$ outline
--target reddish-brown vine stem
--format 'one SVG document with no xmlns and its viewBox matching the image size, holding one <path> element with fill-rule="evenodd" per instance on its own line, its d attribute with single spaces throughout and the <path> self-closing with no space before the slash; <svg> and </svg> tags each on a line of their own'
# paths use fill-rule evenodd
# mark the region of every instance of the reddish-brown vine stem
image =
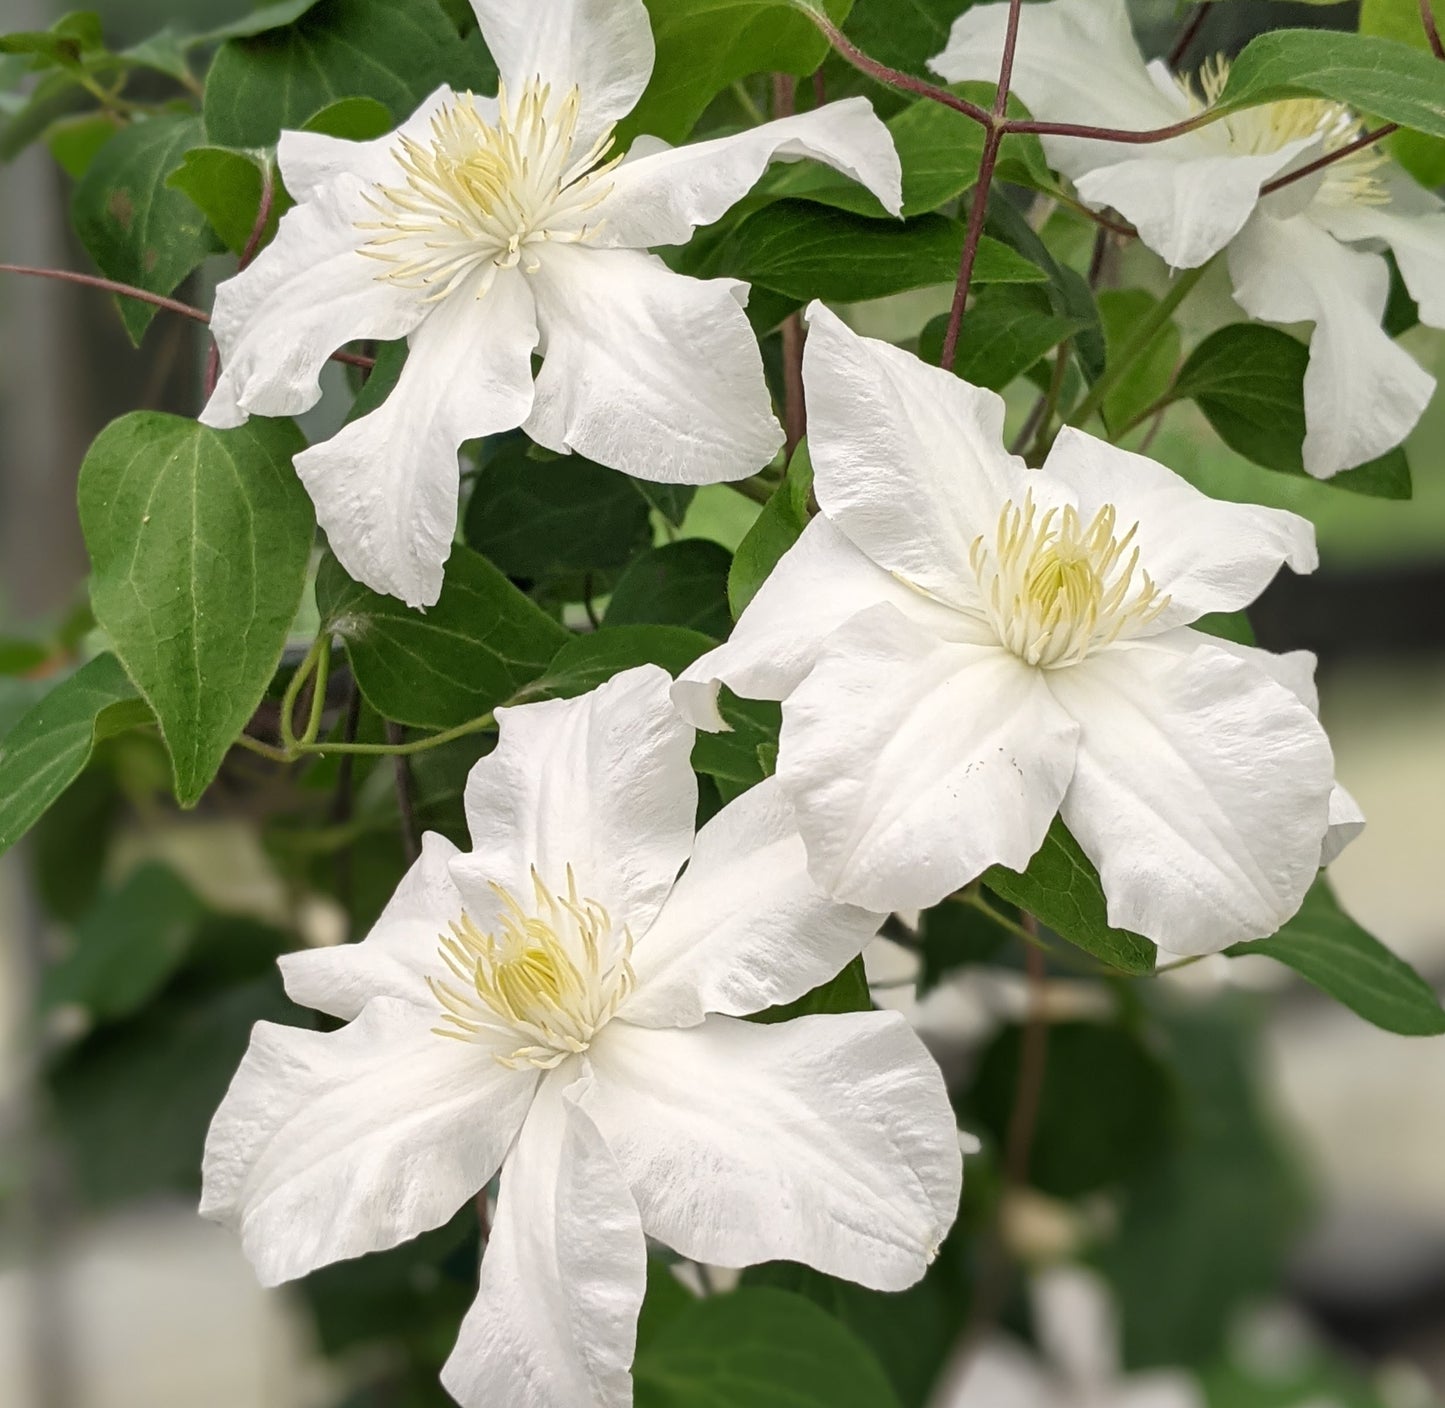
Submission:
<svg viewBox="0 0 1445 1408">
<path fill-rule="evenodd" d="M 786 452 L 790 457 L 806 433 L 806 405 L 802 368 L 805 333 L 800 312 L 792 312 L 781 325 L 784 402 L 783 413 Z M 792 75 L 782 72 L 773 74 L 772 85 L 773 118 L 778 119 L 793 116 L 796 110 L 796 81 Z"/>
<path fill-rule="evenodd" d="M 1304 178 L 1354 153 L 1375 143 L 1398 130 L 1398 124 L 1388 123 L 1366 133 L 1345 146 L 1326 154 L 1298 169 L 1264 184 L 1259 190 L 1262 197 Z"/>
<path fill-rule="evenodd" d="M 1431 0 L 1419 0 L 1419 7 L 1422 24 L 1431 50 L 1436 58 L 1445 61 L 1445 44 L 1442 39 L 1435 17 Z"/>
<path fill-rule="evenodd" d="M 178 300 L 111 279 L 70 270 L 5 263 L 0 263 L 0 273 L 11 273 L 54 280 L 89 287 L 146 303 L 203 324 L 210 323 L 210 315 L 203 310 Z M 331 355 L 331 360 L 369 370 L 375 366 L 375 358 L 338 350 Z"/>
<path fill-rule="evenodd" d="M 1200 0 L 1194 7 L 1193 13 L 1182 27 L 1166 59 L 1167 66 L 1172 70 L 1177 69 L 1193 42 L 1197 37 L 1212 7 L 1206 0 Z"/>
<path fill-rule="evenodd" d="M 1019 27 L 1021 0 L 1010 0 L 1004 46 L 990 124 L 986 132 L 980 162 L 978 179 L 974 189 L 953 300 L 939 364 L 948 371 L 953 369 L 974 266 L 986 216 L 994 171 L 1005 130 L 1003 124 L 1006 112 Z"/>
</svg>

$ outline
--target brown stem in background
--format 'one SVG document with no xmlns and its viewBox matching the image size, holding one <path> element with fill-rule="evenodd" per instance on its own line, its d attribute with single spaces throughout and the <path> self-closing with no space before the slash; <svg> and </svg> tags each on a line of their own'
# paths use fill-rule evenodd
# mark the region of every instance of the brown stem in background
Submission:
<svg viewBox="0 0 1445 1408">
<path fill-rule="evenodd" d="M 1109 230 L 1102 226 L 1097 230 L 1087 275 L 1087 283 L 1091 290 L 1097 289 L 1102 276 L 1107 255 Z"/>
<path fill-rule="evenodd" d="M 1014 1103 L 1007 1132 L 1005 1158 L 1005 1177 L 1010 1187 L 1021 1187 L 1027 1184 L 1030 1160 L 1040 1106 L 1047 1059 L 1048 1028 L 1044 1008 L 1044 987 L 1047 976 L 1044 952 L 1031 945 L 1025 945 L 1024 952 L 1028 982 L 1028 1009 L 1022 1040 Z M 1021 921 L 1030 932 L 1037 934 L 1037 919 L 1025 913 Z"/>
<path fill-rule="evenodd" d="M 825 77 L 821 66 L 812 74 L 812 84 L 815 109 L 824 106 L 827 100 Z"/>
<path fill-rule="evenodd" d="M 787 453 L 789 457 L 806 433 L 806 408 L 802 368 L 805 332 L 800 313 L 794 312 L 787 317 L 781 326 L 784 397 L 784 423 Z M 774 119 L 792 116 L 796 110 L 796 81 L 790 74 L 774 73 L 772 80 L 772 106 Z"/>
<path fill-rule="evenodd" d="M 335 792 L 330 809 L 329 820 L 332 827 L 341 827 L 350 821 L 353 807 L 355 754 L 343 753 L 338 764 Z M 353 892 L 353 847 L 348 844 L 338 850 L 335 862 L 335 880 L 338 898 L 347 914 L 348 938 L 353 937 L 349 931 Z M 355 742 L 359 726 L 362 698 L 354 676 L 348 676 L 347 685 L 348 690 L 342 740 L 347 745 Z"/>
<path fill-rule="evenodd" d="M 1211 8 L 1211 3 L 1196 3 L 1191 15 L 1182 27 L 1166 59 L 1167 66 L 1172 70 L 1176 70 L 1200 31 Z"/>
<path fill-rule="evenodd" d="M 94 288 L 151 305 L 204 324 L 210 323 L 210 315 L 203 310 L 178 300 L 114 280 L 70 270 L 5 263 L 0 263 L 0 273 L 12 273 L 55 280 Z M 374 367 L 376 358 L 340 351 L 332 353 L 330 360 L 367 369 Z"/>
<path fill-rule="evenodd" d="M 1434 14 L 1431 0 L 1419 0 L 1419 5 L 1421 20 L 1430 48 L 1436 58 L 1445 61 L 1445 47 Z"/>
<path fill-rule="evenodd" d="M 393 759 L 395 772 L 395 786 L 401 825 L 401 834 L 404 851 L 409 865 L 415 863 L 421 853 L 420 839 L 417 826 L 409 757 L 403 754 L 396 754 Z M 404 730 L 402 725 L 388 720 L 385 727 L 388 743 L 394 747 L 404 744 Z"/>
<path fill-rule="evenodd" d="M 243 270 L 251 263 L 259 249 L 272 213 L 274 202 L 274 183 L 269 160 L 261 172 L 262 186 L 257 215 L 249 236 L 239 257 L 238 271 Z M 220 356 L 218 343 L 213 338 L 208 349 L 203 384 L 203 397 L 208 402 L 214 390 L 220 373 Z"/>
<path fill-rule="evenodd" d="M 997 89 L 981 156 L 978 179 L 971 199 L 970 213 L 951 310 L 941 352 L 940 365 L 947 370 L 953 370 L 974 265 L 983 229 L 994 172 L 1005 129 L 1004 124 L 1018 35 L 1021 0 L 1011 0 Z"/>
</svg>

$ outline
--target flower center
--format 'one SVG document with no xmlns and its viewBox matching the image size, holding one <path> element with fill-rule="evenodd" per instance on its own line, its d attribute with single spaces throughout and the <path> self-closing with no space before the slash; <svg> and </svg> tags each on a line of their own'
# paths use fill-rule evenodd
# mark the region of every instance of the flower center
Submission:
<svg viewBox="0 0 1445 1408">
<path fill-rule="evenodd" d="M 1086 524 L 1074 507 L 1050 508 L 1040 516 L 1029 494 L 1021 507 L 1009 501 L 1002 510 L 992 544 L 981 534 L 971 545 L 970 558 L 987 612 L 1002 645 L 1028 664 L 1050 669 L 1079 663 L 1089 652 L 1150 624 L 1171 601 L 1138 566 L 1137 523 L 1117 537 L 1115 507 L 1105 504 Z"/>
<path fill-rule="evenodd" d="M 433 1031 L 453 1039 L 493 1042 L 499 1034 L 517 1038 L 517 1048 L 496 1058 L 503 1066 L 551 1069 L 568 1057 L 586 1050 L 598 1030 L 611 1018 L 636 983 L 630 962 L 633 940 L 625 925 L 619 932 L 600 903 L 579 897 L 570 865 L 565 896 L 551 891 L 533 869 L 533 903 L 529 910 L 502 885 L 491 885 L 504 907 L 497 933 L 482 933 L 465 913 L 441 940 L 440 955 L 452 979 L 428 978 L 428 984 L 442 1008 L 442 1024 Z"/>
<path fill-rule="evenodd" d="M 495 119 L 485 117 L 472 93 L 463 94 L 432 117 L 429 142 L 402 136 L 393 152 L 406 180 L 401 186 L 378 185 L 368 201 L 380 218 L 358 223 L 357 229 L 373 233 L 360 252 L 389 266 L 379 277 L 406 287 L 431 290 L 428 301 L 441 300 L 477 270 L 483 275 L 476 296 L 484 296 L 498 270 L 520 266 L 530 274 L 541 266 L 529 247 L 540 241 L 583 242 L 595 236 L 601 225 L 585 220 L 611 188 L 597 183 L 618 161 L 602 161 L 613 140 L 611 127 L 582 155 L 573 155 L 581 99 L 576 87 L 555 98 L 550 86 L 532 78 L 514 105 L 500 85 Z"/>
<path fill-rule="evenodd" d="M 1354 142 L 1366 129 L 1360 118 L 1346 105 L 1321 99 L 1291 99 L 1245 109 L 1219 120 L 1236 153 L 1257 155 L 1272 153 L 1297 140 L 1321 139 L 1324 154 L 1334 153 Z M 1335 205 L 1388 203 L 1390 193 L 1376 174 L 1387 158 L 1373 144 L 1341 158 L 1325 168 L 1315 197 Z M 1221 96 L 1231 70 L 1228 59 L 1219 54 L 1202 65 L 1198 77 L 1202 98 L 1187 75 L 1175 79 L 1195 113 L 1213 106 Z"/>
</svg>

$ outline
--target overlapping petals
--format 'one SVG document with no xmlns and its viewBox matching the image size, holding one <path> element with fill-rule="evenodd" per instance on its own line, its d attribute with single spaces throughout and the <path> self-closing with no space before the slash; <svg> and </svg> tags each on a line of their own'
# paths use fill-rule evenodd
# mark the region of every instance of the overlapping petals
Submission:
<svg viewBox="0 0 1445 1408">
<path fill-rule="evenodd" d="M 1317 563 L 1311 526 L 1288 512 L 1213 501 L 1156 463 L 1066 429 L 1040 471 L 1002 451 L 998 399 L 848 330 L 836 316 L 814 306 L 805 361 L 816 491 L 827 529 L 814 522 L 740 619 L 731 640 L 686 671 L 673 695 L 694 721 L 716 727 L 715 686 L 784 696 L 778 777 L 795 810 L 814 878 L 837 897 L 874 910 L 928 906 L 997 864 L 1022 870 L 1059 813 L 1101 872 L 1111 920 L 1177 952 L 1202 952 L 1273 932 L 1297 909 L 1322 857 L 1357 819 L 1334 791 L 1332 754 L 1304 686 L 1185 627 L 1203 614 L 1246 606 L 1285 563 L 1304 572 Z M 791 612 L 801 623 L 799 644 L 771 659 Z M 893 587 L 830 592 L 834 581 Z"/>
<path fill-rule="evenodd" d="M 390 137 L 358 144 L 304 132 L 282 134 L 279 161 L 297 205 L 261 258 L 218 291 L 214 326 L 223 372 L 202 419 L 215 426 L 239 425 L 250 414 L 293 415 L 317 402 L 319 371 L 335 349 L 352 338 L 410 339 L 408 366 L 383 405 L 297 460 L 334 552 L 354 578 L 417 607 L 436 601 L 455 528 L 459 446 L 470 439 L 521 426 L 549 449 L 581 453 L 640 478 L 698 484 L 744 477 L 768 463 L 782 443 L 755 339 L 743 310 L 747 289 L 735 281 L 685 279 L 644 252 L 650 245 L 682 243 L 741 199 L 771 160 L 819 159 L 860 180 L 895 214 L 901 207 L 901 169 L 890 135 L 864 99 L 854 99 L 680 151 L 643 138 L 620 166 L 609 157 L 611 127 L 636 104 L 652 73 L 654 46 L 643 0 L 475 0 L 479 23 L 502 76 L 496 100 L 440 89 Z M 545 359 L 533 394 L 532 353 Z"/>
<path fill-rule="evenodd" d="M 208 1137 L 203 1211 L 231 1223 L 266 1281 L 280 1281 L 439 1226 L 501 1170 L 497 1212 L 476 1301 L 442 1377 L 461 1404 L 569 1408 L 583 1402 L 626 1408 L 647 1235 L 720 1265 L 788 1257 L 878 1287 L 899 1288 L 920 1277 L 956 1213 L 962 1167 L 954 1119 L 938 1070 L 901 1018 L 872 1012 L 763 1025 L 735 1020 L 799 996 L 838 972 L 876 932 L 882 916 L 829 899 L 810 876 L 788 797 L 768 782 L 726 807 L 694 838 L 696 783 L 688 761 L 693 734 L 671 707 L 667 674 L 646 666 L 620 675 L 586 696 L 499 711 L 500 743 L 474 770 L 465 797 L 474 848 L 465 854 L 434 836 L 363 943 L 291 956 L 283 964 L 290 994 L 350 1023 L 326 1034 L 261 1024 Z"/>
</svg>

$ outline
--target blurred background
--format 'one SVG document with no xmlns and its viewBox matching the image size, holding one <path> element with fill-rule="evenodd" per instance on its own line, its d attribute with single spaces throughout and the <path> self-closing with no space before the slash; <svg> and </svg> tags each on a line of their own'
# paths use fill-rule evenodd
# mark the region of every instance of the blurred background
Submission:
<svg viewBox="0 0 1445 1408">
<path fill-rule="evenodd" d="M 71 1039 L 86 1015 L 54 1004 L 36 1026 L 41 970 L 82 914 L 75 898 L 153 875 L 178 875 L 210 908 L 239 922 L 302 927 L 323 940 L 340 920 L 322 904 L 298 915 L 290 888 L 243 816 L 215 806 L 187 816 L 140 807 L 102 857 L 89 840 L 112 794 L 76 788 L 52 822 L 0 861 L 0 1403 L 5 1408 L 297 1408 L 337 1401 L 337 1367 L 318 1351 L 326 1332 L 290 1293 L 260 1291 L 230 1234 L 197 1220 L 190 1200 L 90 1177 L 86 1138 L 55 1139 L 39 1053 Z M 1344 906 L 1439 987 L 1445 981 L 1445 398 L 1440 394 L 1409 443 L 1416 497 L 1408 504 L 1360 497 L 1247 467 L 1182 412 L 1155 444 L 1156 454 L 1215 494 L 1267 500 L 1310 516 L 1319 527 L 1324 567 L 1313 579 L 1277 582 L 1253 614 L 1261 645 L 1318 652 L 1323 716 L 1337 749 L 1339 777 L 1363 805 L 1370 826 L 1333 869 Z M 1298 1344 L 1323 1337 L 1360 1364 L 1384 1402 L 1404 1408 L 1445 1400 L 1445 1042 L 1412 1042 L 1378 1031 L 1282 972 L 1219 961 L 1180 974 L 1181 1003 L 1221 986 L 1270 988 L 1262 1046 L 1267 1102 L 1302 1188 L 1283 1281 L 1238 1320 L 1241 1354 L 1288 1356 Z M 75 513 L 75 475 L 89 441 L 110 418 L 139 406 L 193 412 L 202 345 L 189 323 L 161 317 L 135 352 L 104 296 L 72 287 L 0 276 L 0 637 L 82 633 L 85 559 Z M 185 1114 L 187 1063 L 206 1059 L 208 1033 L 178 1029 L 161 1055 L 115 1051 L 120 1070 L 145 1098 L 126 1109 L 93 1107 L 94 1139 L 119 1142 L 139 1168 Z M 0 169 L 0 261 L 90 268 L 66 227 L 67 181 L 41 146 Z M 115 47 L 173 21 L 199 29 L 250 9 L 247 0 L 97 0 Z M 1290 23 L 1353 26 L 1350 5 L 1322 10 L 1241 0 L 1212 13 L 1199 52 L 1235 48 L 1256 29 Z M 721 489 L 702 493 L 684 529 L 735 545 L 750 510 Z M 942 1045 L 970 1039 L 966 993 L 934 1003 L 925 1019 Z M 49 0 L 3 0 L 0 28 L 45 28 L 67 7 Z M 0 734 L 43 686 L 20 675 L 0 676 Z M 1156 53 L 1177 23 L 1169 6 L 1151 0 L 1136 11 Z M 143 797 L 155 754 L 119 750 L 110 762 Z M 1409 335 L 1410 350 L 1438 375 L 1445 374 L 1445 341 L 1420 327 Z M 1222 291 L 1185 306 L 1200 331 L 1230 317 Z M 898 310 L 861 308 L 859 326 L 886 332 Z M 1246 1177 L 1223 1184 L 1244 1218 L 1254 1192 Z M 435 1271 L 420 1260 L 410 1271 L 419 1298 L 432 1294 Z M 909 1004 L 907 967 L 888 981 L 891 1003 Z"/>
</svg>

